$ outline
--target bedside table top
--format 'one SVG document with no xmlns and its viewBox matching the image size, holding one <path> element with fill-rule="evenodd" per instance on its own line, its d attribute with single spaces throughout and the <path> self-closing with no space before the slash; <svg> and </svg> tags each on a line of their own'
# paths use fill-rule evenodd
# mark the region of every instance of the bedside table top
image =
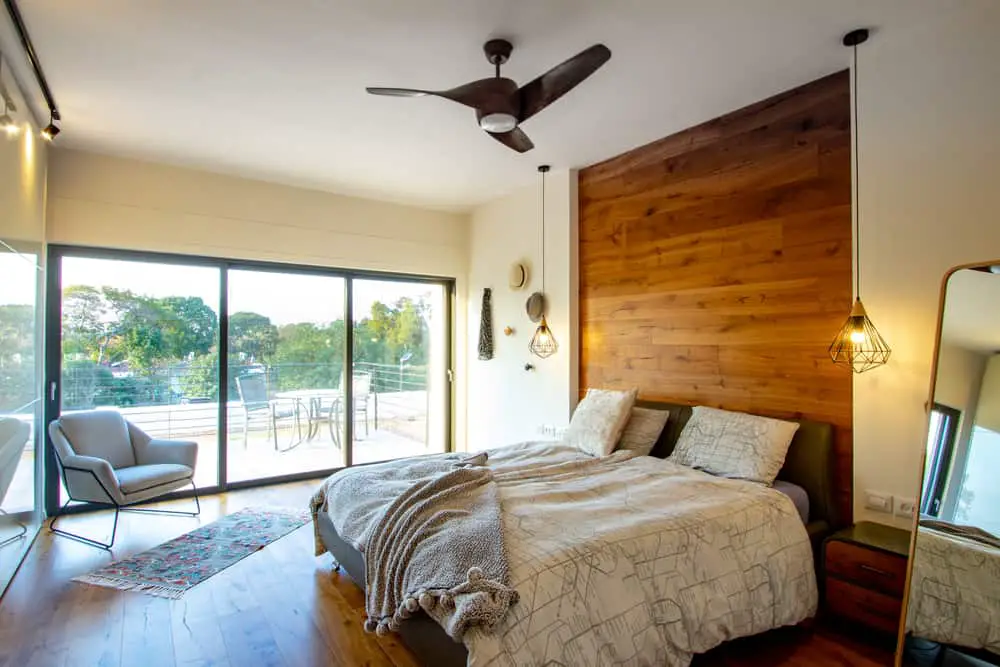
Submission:
<svg viewBox="0 0 1000 667">
<path fill-rule="evenodd" d="M 841 530 L 827 538 L 828 541 L 836 540 L 853 543 L 866 547 L 898 555 L 904 558 L 908 558 L 910 549 L 911 531 L 872 522 L 862 521 L 851 527 Z"/>
</svg>

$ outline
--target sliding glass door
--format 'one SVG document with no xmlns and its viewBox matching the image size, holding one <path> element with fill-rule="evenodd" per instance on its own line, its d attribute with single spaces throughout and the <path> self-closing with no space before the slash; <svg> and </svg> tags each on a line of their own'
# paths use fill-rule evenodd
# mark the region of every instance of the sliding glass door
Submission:
<svg viewBox="0 0 1000 667">
<path fill-rule="evenodd" d="M 345 279 L 312 273 L 251 269 L 232 269 L 228 271 L 228 357 L 229 395 L 227 452 L 228 480 L 237 482 L 321 471 L 345 466 L 343 423 L 337 418 L 343 399 L 342 381 L 345 353 Z"/>
<path fill-rule="evenodd" d="M 68 256 L 59 259 L 60 291 L 60 361 L 59 402 L 60 414 L 99 409 L 115 410 L 154 438 L 190 440 L 198 443 L 198 463 L 194 482 L 200 487 L 213 487 L 220 484 L 218 446 L 220 394 L 218 384 L 220 273 L 219 268 L 148 260 L 121 260 L 102 257 Z"/>
<path fill-rule="evenodd" d="M 51 246 L 49 256 L 46 421 L 76 410 L 115 410 L 155 438 L 193 440 L 199 444 L 196 484 L 203 489 L 318 476 L 348 465 L 446 451 L 450 442 L 450 281 L 208 258 Z M 48 464 L 47 508 L 52 511 L 65 499 L 51 455 Z"/>
<path fill-rule="evenodd" d="M 381 279 L 358 279 L 353 282 L 353 313 L 352 322 L 354 346 L 353 365 L 353 463 L 365 463 L 446 451 L 447 446 L 448 372 L 448 322 L 445 286 L 440 284 Z"/>
</svg>

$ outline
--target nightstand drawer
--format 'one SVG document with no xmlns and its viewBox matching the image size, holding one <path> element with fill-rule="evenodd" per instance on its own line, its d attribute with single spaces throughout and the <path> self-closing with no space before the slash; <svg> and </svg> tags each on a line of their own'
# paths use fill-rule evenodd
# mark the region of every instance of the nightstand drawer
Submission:
<svg viewBox="0 0 1000 667">
<path fill-rule="evenodd" d="M 852 543 L 833 540 L 826 543 L 825 566 L 826 573 L 851 582 L 861 587 L 873 589 L 898 598 L 903 596 L 906 574 L 906 559 L 899 556 L 865 548 Z"/>
<path fill-rule="evenodd" d="M 897 633 L 902 607 L 901 600 L 830 577 L 826 581 L 826 604 L 828 609 L 836 615 L 888 633 Z"/>
</svg>

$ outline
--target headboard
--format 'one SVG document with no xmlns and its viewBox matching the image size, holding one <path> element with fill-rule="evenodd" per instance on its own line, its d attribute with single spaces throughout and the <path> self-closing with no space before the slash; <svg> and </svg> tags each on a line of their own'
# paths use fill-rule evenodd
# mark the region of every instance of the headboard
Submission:
<svg viewBox="0 0 1000 667">
<path fill-rule="evenodd" d="M 819 539 L 839 525 L 833 491 L 834 457 L 833 427 L 829 424 L 807 420 L 789 420 L 801 424 L 793 439 L 778 478 L 805 488 L 810 500 L 810 517 L 807 530 L 812 538 Z M 670 411 L 669 419 L 651 453 L 654 457 L 665 458 L 671 453 L 682 430 L 693 413 L 690 406 L 672 403 L 638 400 L 636 406 Z"/>
</svg>

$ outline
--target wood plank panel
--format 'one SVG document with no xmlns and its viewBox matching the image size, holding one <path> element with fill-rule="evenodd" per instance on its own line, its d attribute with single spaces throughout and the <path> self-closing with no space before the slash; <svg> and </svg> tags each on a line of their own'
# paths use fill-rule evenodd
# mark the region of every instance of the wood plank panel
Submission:
<svg viewBox="0 0 1000 667">
<path fill-rule="evenodd" d="M 826 350 L 850 308 L 852 265 L 849 77 L 843 71 L 582 170 L 579 174 L 581 386 L 638 387 L 642 398 L 708 405 L 784 418 L 802 417 L 834 424 L 836 451 L 835 489 L 841 520 L 850 522 L 852 510 L 852 376 L 830 362 Z"/>
</svg>

